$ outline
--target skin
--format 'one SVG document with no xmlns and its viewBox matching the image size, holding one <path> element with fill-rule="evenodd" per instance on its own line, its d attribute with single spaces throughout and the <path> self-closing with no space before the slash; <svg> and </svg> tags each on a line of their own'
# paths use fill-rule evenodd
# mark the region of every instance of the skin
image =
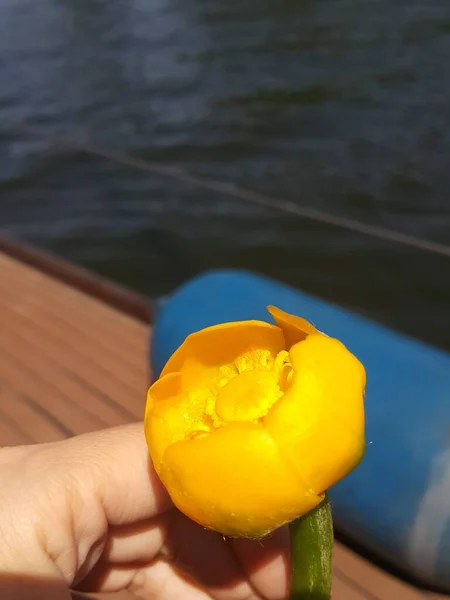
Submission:
<svg viewBox="0 0 450 600">
<path fill-rule="evenodd" d="M 289 585 L 289 541 L 287 529 L 281 528 L 263 540 L 227 539 L 190 521 L 175 509 L 152 467 L 143 433 L 143 425 L 139 423 L 78 436 L 62 442 L 0 449 L 0 597 L 4 600 L 70 600 L 72 590 L 99 592 L 127 590 L 137 598 L 157 600 L 277 600 L 287 597 Z"/>
</svg>

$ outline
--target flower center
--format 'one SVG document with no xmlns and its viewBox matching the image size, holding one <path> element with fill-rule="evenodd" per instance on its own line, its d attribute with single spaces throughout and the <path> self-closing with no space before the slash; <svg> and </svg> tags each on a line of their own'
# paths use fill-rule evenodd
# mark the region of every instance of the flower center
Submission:
<svg viewBox="0 0 450 600">
<path fill-rule="evenodd" d="M 226 422 L 251 422 L 262 418 L 268 413 L 270 409 L 284 393 L 288 386 L 292 375 L 292 368 L 289 361 L 289 354 L 285 351 L 281 351 L 271 365 L 263 364 L 255 364 L 226 381 L 216 397 L 215 406 L 215 413 L 222 420 Z"/>
</svg>

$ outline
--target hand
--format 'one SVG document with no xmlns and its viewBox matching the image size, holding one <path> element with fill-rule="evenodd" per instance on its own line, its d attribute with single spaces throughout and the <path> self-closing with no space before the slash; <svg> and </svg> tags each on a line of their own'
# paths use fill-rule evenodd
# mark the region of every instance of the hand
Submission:
<svg viewBox="0 0 450 600">
<path fill-rule="evenodd" d="M 173 507 L 149 460 L 142 424 L 134 424 L 83 435 L 55 443 L 0 449 L 0 597 L 4 600 L 69 600 L 71 588 L 95 593 L 127 589 L 138 598 L 165 600 L 277 600 L 287 597 L 289 582 L 289 556 L 288 531 L 282 528 L 264 540 L 226 539 L 191 522 Z"/>
</svg>

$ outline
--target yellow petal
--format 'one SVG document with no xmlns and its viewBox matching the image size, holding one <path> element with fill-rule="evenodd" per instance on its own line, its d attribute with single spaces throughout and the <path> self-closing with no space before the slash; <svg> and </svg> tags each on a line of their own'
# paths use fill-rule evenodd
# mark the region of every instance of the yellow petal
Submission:
<svg viewBox="0 0 450 600">
<path fill-rule="evenodd" d="M 270 367 L 279 352 L 284 349 L 285 343 L 283 333 L 280 328 L 264 322 L 256 321 L 245 321 L 233 323 L 227 323 L 205 329 L 190 335 L 168 361 L 162 374 L 178 371 L 182 372 L 183 386 L 189 388 L 203 389 L 204 393 L 216 395 L 224 383 L 244 370 L 259 367 Z"/>
<path fill-rule="evenodd" d="M 195 361 L 206 366 L 213 366 L 222 365 L 234 362 L 237 357 L 244 353 L 254 349 L 265 349 L 275 356 L 278 352 L 284 348 L 284 338 L 281 329 L 271 324 L 260 321 L 242 321 L 221 324 L 204 329 L 189 335 L 183 343 L 171 357 L 166 364 L 161 375 L 180 370 L 187 361 Z"/>
<path fill-rule="evenodd" d="M 162 376 L 151 385 L 147 393 L 147 400 L 145 412 L 145 418 L 150 413 L 157 403 L 162 402 L 172 397 L 179 395 L 182 391 L 181 377 L 179 373 L 173 373 L 166 376 Z"/>
<path fill-rule="evenodd" d="M 268 306 L 267 309 L 274 319 L 277 326 L 283 330 L 287 348 L 289 348 L 295 344 L 305 339 L 308 335 L 320 333 L 313 325 L 306 320 L 298 316 L 290 314 L 274 306 Z"/>
<path fill-rule="evenodd" d="M 173 443 L 191 436 L 195 436 L 198 431 L 209 431 L 208 418 L 205 414 L 205 405 L 207 401 L 207 396 L 192 390 L 183 389 L 181 375 L 177 373 L 171 373 L 161 378 L 154 383 L 149 390 L 145 417 L 144 428 L 147 442 L 156 471 L 159 471 L 162 456 L 168 446 Z"/>
<path fill-rule="evenodd" d="M 364 450 L 364 414 L 363 399 L 365 380 L 365 372 L 360 362 L 337 340 L 320 335 L 313 335 L 291 348 L 290 356 L 294 373 L 288 391 L 272 408 L 264 419 L 265 426 L 302 477 L 318 493 L 323 492 L 350 472 L 361 460 Z"/>
<path fill-rule="evenodd" d="M 318 504 L 322 498 L 314 494 L 302 481 L 295 471 L 282 457 L 275 442 L 262 425 L 250 423 L 234 423 L 197 439 L 176 443 L 169 447 L 164 454 L 160 475 L 176 506 L 185 514 L 203 526 L 231 536 L 261 537 L 270 531 L 308 511 Z"/>
</svg>

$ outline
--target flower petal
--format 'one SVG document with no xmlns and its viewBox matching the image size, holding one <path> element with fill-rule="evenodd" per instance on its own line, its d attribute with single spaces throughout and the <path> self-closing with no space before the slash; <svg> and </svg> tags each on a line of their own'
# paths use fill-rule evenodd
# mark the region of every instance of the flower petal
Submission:
<svg viewBox="0 0 450 600">
<path fill-rule="evenodd" d="M 184 389 L 180 373 L 171 373 L 157 380 L 149 389 L 144 426 L 147 443 L 156 471 L 159 471 L 162 456 L 169 445 L 177 441 L 182 440 L 198 431 L 210 430 L 205 411 L 207 396 L 201 390 L 197 392 Z"/>
<path fill-rule="evenodd" d="M 162 375 L 178 371 L 183 371 L 184 386 L 191 387 L 216 388 L 222 378 L 237 375 L 236 360 L 245 355 L 249 365 L 253 361 L 255 367 L 259 362 L 263 354 L 269 360 L 274 360 L 276 356 L 285 346 L 283 332 L 279 327 L 260 321 L 243 321 L 222 324 L 204 329 L 190 335 L 171 357 L 162 371 Z"/>
<path fill-rule="evenodd" d="M 306 320 L 298 316 L 290 314 L 274 306 L 268 306 L 267 309 L 274 319 L 277 326 L 283 330 L 287 347 L 288 348 L 305 339 L 308 335 L 320 333 L 313 325 Z"/>
<path fill-rule="evenodd" d="M 284 460 L 275 442 L 262 425 L 248 423 L 234 423 L 197 439 L 174 444 L 167 449 L 164 455 L 160 475 L 176 506 L 189 517 L 204 526 L 231 536 L 259 537 L 307 512 L 319 503 L 322 498 L 315 494 L 304 484 L 291 466 Z"/>
<path fill-rule="evenodd" d="M 365 380 L 365 372 L 360 362 L 337 340 L 320 335 L 314 335 L 292 347 L 290 354 L 294 374 L 288 391 L 272 408 L 264 420 L 265 426 L 302 477 L 317 493 L 323 492 L 350 472 L 360 461 L 364 452 L 364 414 L 363 399 Z"/>
</svg>

